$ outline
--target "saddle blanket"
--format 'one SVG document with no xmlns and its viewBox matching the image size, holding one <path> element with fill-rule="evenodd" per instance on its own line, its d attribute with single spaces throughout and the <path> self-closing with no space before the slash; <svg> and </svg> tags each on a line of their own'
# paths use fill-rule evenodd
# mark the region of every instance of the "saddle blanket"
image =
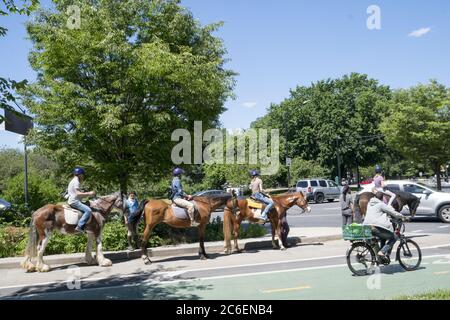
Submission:
<svg viewBox="0 0 450 320">
<path fill-rule="evenodd" d="M 187 209 L 179 207 L 173 203 L 172 203 L 171 207 L 176 218 L 180 219 L 181 220 L 188 220 L 190 219 L 188 214 Z M 194 203 L 195 210 L 194 213 L 194 220 L 197 220 L 198 211 L 195 202 Z"/>
<path fill-rule="evenodd" d="M 63 205 L 64 211 L 64 217 L 67 225 L 77 225 L 83 214 L 81 211 L 74 209 L 68 205 Z M 101 225 L 103 225 L 105 218 L 98 212 L 97 211 L 93 211 L 91 216 L 87 223 L 91 222 L 91 219 L 94 217 L 97 222 Z"/>
<path fill-rule="evenodd" d="M 256 201 L 251 198 L 247 198 L 247 203 L 250 208 L 262 209 L 263 207 L 263 203 L 259 202 Z"/>
</svg>

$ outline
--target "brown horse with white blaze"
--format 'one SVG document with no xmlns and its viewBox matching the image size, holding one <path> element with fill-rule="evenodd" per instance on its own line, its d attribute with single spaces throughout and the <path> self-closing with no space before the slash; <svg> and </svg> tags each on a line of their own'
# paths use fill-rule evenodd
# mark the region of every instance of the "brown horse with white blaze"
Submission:
<svg viewBox="0 0 450 320">
<path fill-rule="evenodd" d="M 309 213 L 311 210 L 302 192 L 296 192 L 292 193 L 288 193 L 271 197 L 274 202 L 274 208 L 270 211 L 268 215 L 271 224 L 272 242 L 273 249 L 278 249 L 285 250 L 287 243 L 287 231 L 283 233 L 283 228 L 286 228 L 285 223 L 286 213 L 288 209 L 296 205 L 303 209 L 304 211 Z M 224 211 L 224 232 L 225 242 L 224 246 L 226 255 L 232 252 L 230 237 L 232 231 L 234 240 L 234 247 L 237 252 L 242 252 L 238 245 L 238 235 L 240 226 L 243 220 L 247 220 L 251 222 L 258 223 L 259 219 L 255 218 L 251 208 L 249 207 L 246 198 L 230 200 Z M 277 234 L 278 242 L 275 242 L 275 234 Z M 233 230 L 230 229 L 233 225 Z"/>
<path fill-rule="evenodd" d="M 163 200 L 150 200 L 145 204 L 143 212 L 146 226 L 144 232 L 142 242 L 141 241 L 142 258 L 145 264 L 151 264 L 146 247 L 152 231 L 155 226 L 160 223 L 164 223 L 175 228 L 188 228 L 192 225 L 186 213 L 186 219 L 181 219 L 174 214 L 171 203 Z M 203 260 L 208 258 L 204 247 L 205 233 L 205 229 L 210 220 L 211 213 L 221 206 L 225 204 L 231 199 L 232 195 L 227 196 L 213 197 L 192 197 L 196 205 L 196 210 L 198 213 L 198 219 L 195 220 L 199 223 L 198 229 L 199 241 L 199 254 L 201 259 Z"/>
<path fill-rule="evenodd" d="M 25 258 L 21 265 L 28 272 L 32 272 L 36 270 L 40 272 L 49 272 L 50 266 L 44 263 L 43 259 L 45 248 L 49 241 L 53 231 L 56 230 L 63 234 L 74 234 L 76 225 L 68 224 L 65 219 L 64 207 L 60 205 L 47 204 L 33 213 L 32 218 L 28 242 L 25 254 Z M 86 231 L 88 239 L 85 255 L 86 262 L 91 265 L 96 264 L 103 267 L 111 266 L 112 262 L 104 257 L 102 249 L 102 243 L 101 236 L 105 220 L 114 207 L 123 210 L 124 201 L 120 191 L 111 195 L 100 197 L 95 200 L 90 202 L 90 206 L 93 210 L 91 217 L 86 225 Z M 96 259 L 93 257 L 91 252 L 94 241 L 96 245 Z M 37 257 L 37 262 L 35 266 L 32 261 L 33 257 Z"/>
</svg>

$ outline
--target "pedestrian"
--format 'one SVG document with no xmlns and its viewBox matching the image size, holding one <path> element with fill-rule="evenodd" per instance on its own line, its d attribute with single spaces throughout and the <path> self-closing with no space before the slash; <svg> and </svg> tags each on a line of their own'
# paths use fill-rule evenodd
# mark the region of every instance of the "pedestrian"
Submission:
<svg viewBox="0 0 450 320">
<path fill-rule="evenodd" d="M 128 250 L 132 250 L 133 248 L 137 248 L 139 244 L 138 241 L 137 226 L 139 222 L 139 202 L 135 192 L 130 192 L 127 200 L 126 201 L 126 214 L 124 215 L 125 223 L 127 227 L 127 232 Z M 133 239 L 134 241 L 134 247 L 133 244 Z"/>
<path fill-rule="evenodd" d="M 352 197 L 350 187 L 346 184 L 342 189 L 342 191 L 340 197 L 341 210 L 342 216 L 343 226 L 348 225 L 353 223 L 353 213 L 354 209 Z"/>
</svg>

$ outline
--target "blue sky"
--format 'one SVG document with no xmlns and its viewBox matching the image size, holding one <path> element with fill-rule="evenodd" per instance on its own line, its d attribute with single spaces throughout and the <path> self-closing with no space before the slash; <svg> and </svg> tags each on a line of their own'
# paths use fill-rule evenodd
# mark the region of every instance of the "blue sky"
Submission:
<svg viewBox="0 0 450 320">
<path fill-rule="evenodd" d="M 417 1 L 401 0 L 392 1 L 338 0 L 282 0 L 278 1 L 260 0 L 183 0 L 182 4 L 190 9 L 195 17 L 203 24 L 222 21 L 226 24 L 216 34 L 223 39 L 228 52 L 229 68 L 239 73 L 235 90 L 237 98 L 226 103 L 227 111 L 220 117 L 224 127 L 231 129 L 248 127 L 252 121 L 266 113 L 266 108 L 272 103 L 278 103 L 289 96 L 289 90 L 299 85 L 306 85 L 322 79 L 339 77 L 350 72 L 364 73 L 395 89 L 427 82 L 431 77 L 450 87 L 450 1 L 444 0 Z M 34 73 L 28 65 L 27 55 L 31 47 L 23 25 L 27 18 L 15 15 L 1 19 L 0 25 L 10 28 L 7 36 L 0 39 L 0 75 L 17 79 L 34 79 Z M 369 15 L 366 11 L 370 5 L 377 5 L 381 11 L 381 30 L 369 30 L 366 25 Z M 0 145 L 17 147 L 21 136 L 0 131 Z"/>
</svg>

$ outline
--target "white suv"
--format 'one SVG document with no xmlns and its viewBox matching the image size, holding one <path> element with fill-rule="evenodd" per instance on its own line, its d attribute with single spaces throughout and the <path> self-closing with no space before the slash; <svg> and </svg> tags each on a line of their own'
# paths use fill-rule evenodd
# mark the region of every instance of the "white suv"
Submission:
<svg viewBox="0 0 450 320">
<path fill-rule="evenodd" d="M 305 194 L 308 201 L 314 200 L 317 203 L 322 203 L 325 199 L 331 202 L 340 197 L 340 189 L 334 181 L 330 180 L 317 178 L 318 179 L 303 179 L 298 181 L 296 187 L 296 192 L 302 192 Z"/>
<path fill-rule="evenodd" d="M 399 190 L 412 193 L 413 194 L 420 198 L 420 203 L 417 209 L 416 215 L 437 216 L 443 223 L 450 223 L 450 193 L 440 192 L 426 185 L 406 180 L 388 180 L 386 183 L 388 189 L 394 192 Z M 364 186 L 363 192 L 371 191 L 374 186 L 372 183 L 368 185 Z M 409 213 L 409 209 L 403 209 L 402 213 Z"/>
</svg>

